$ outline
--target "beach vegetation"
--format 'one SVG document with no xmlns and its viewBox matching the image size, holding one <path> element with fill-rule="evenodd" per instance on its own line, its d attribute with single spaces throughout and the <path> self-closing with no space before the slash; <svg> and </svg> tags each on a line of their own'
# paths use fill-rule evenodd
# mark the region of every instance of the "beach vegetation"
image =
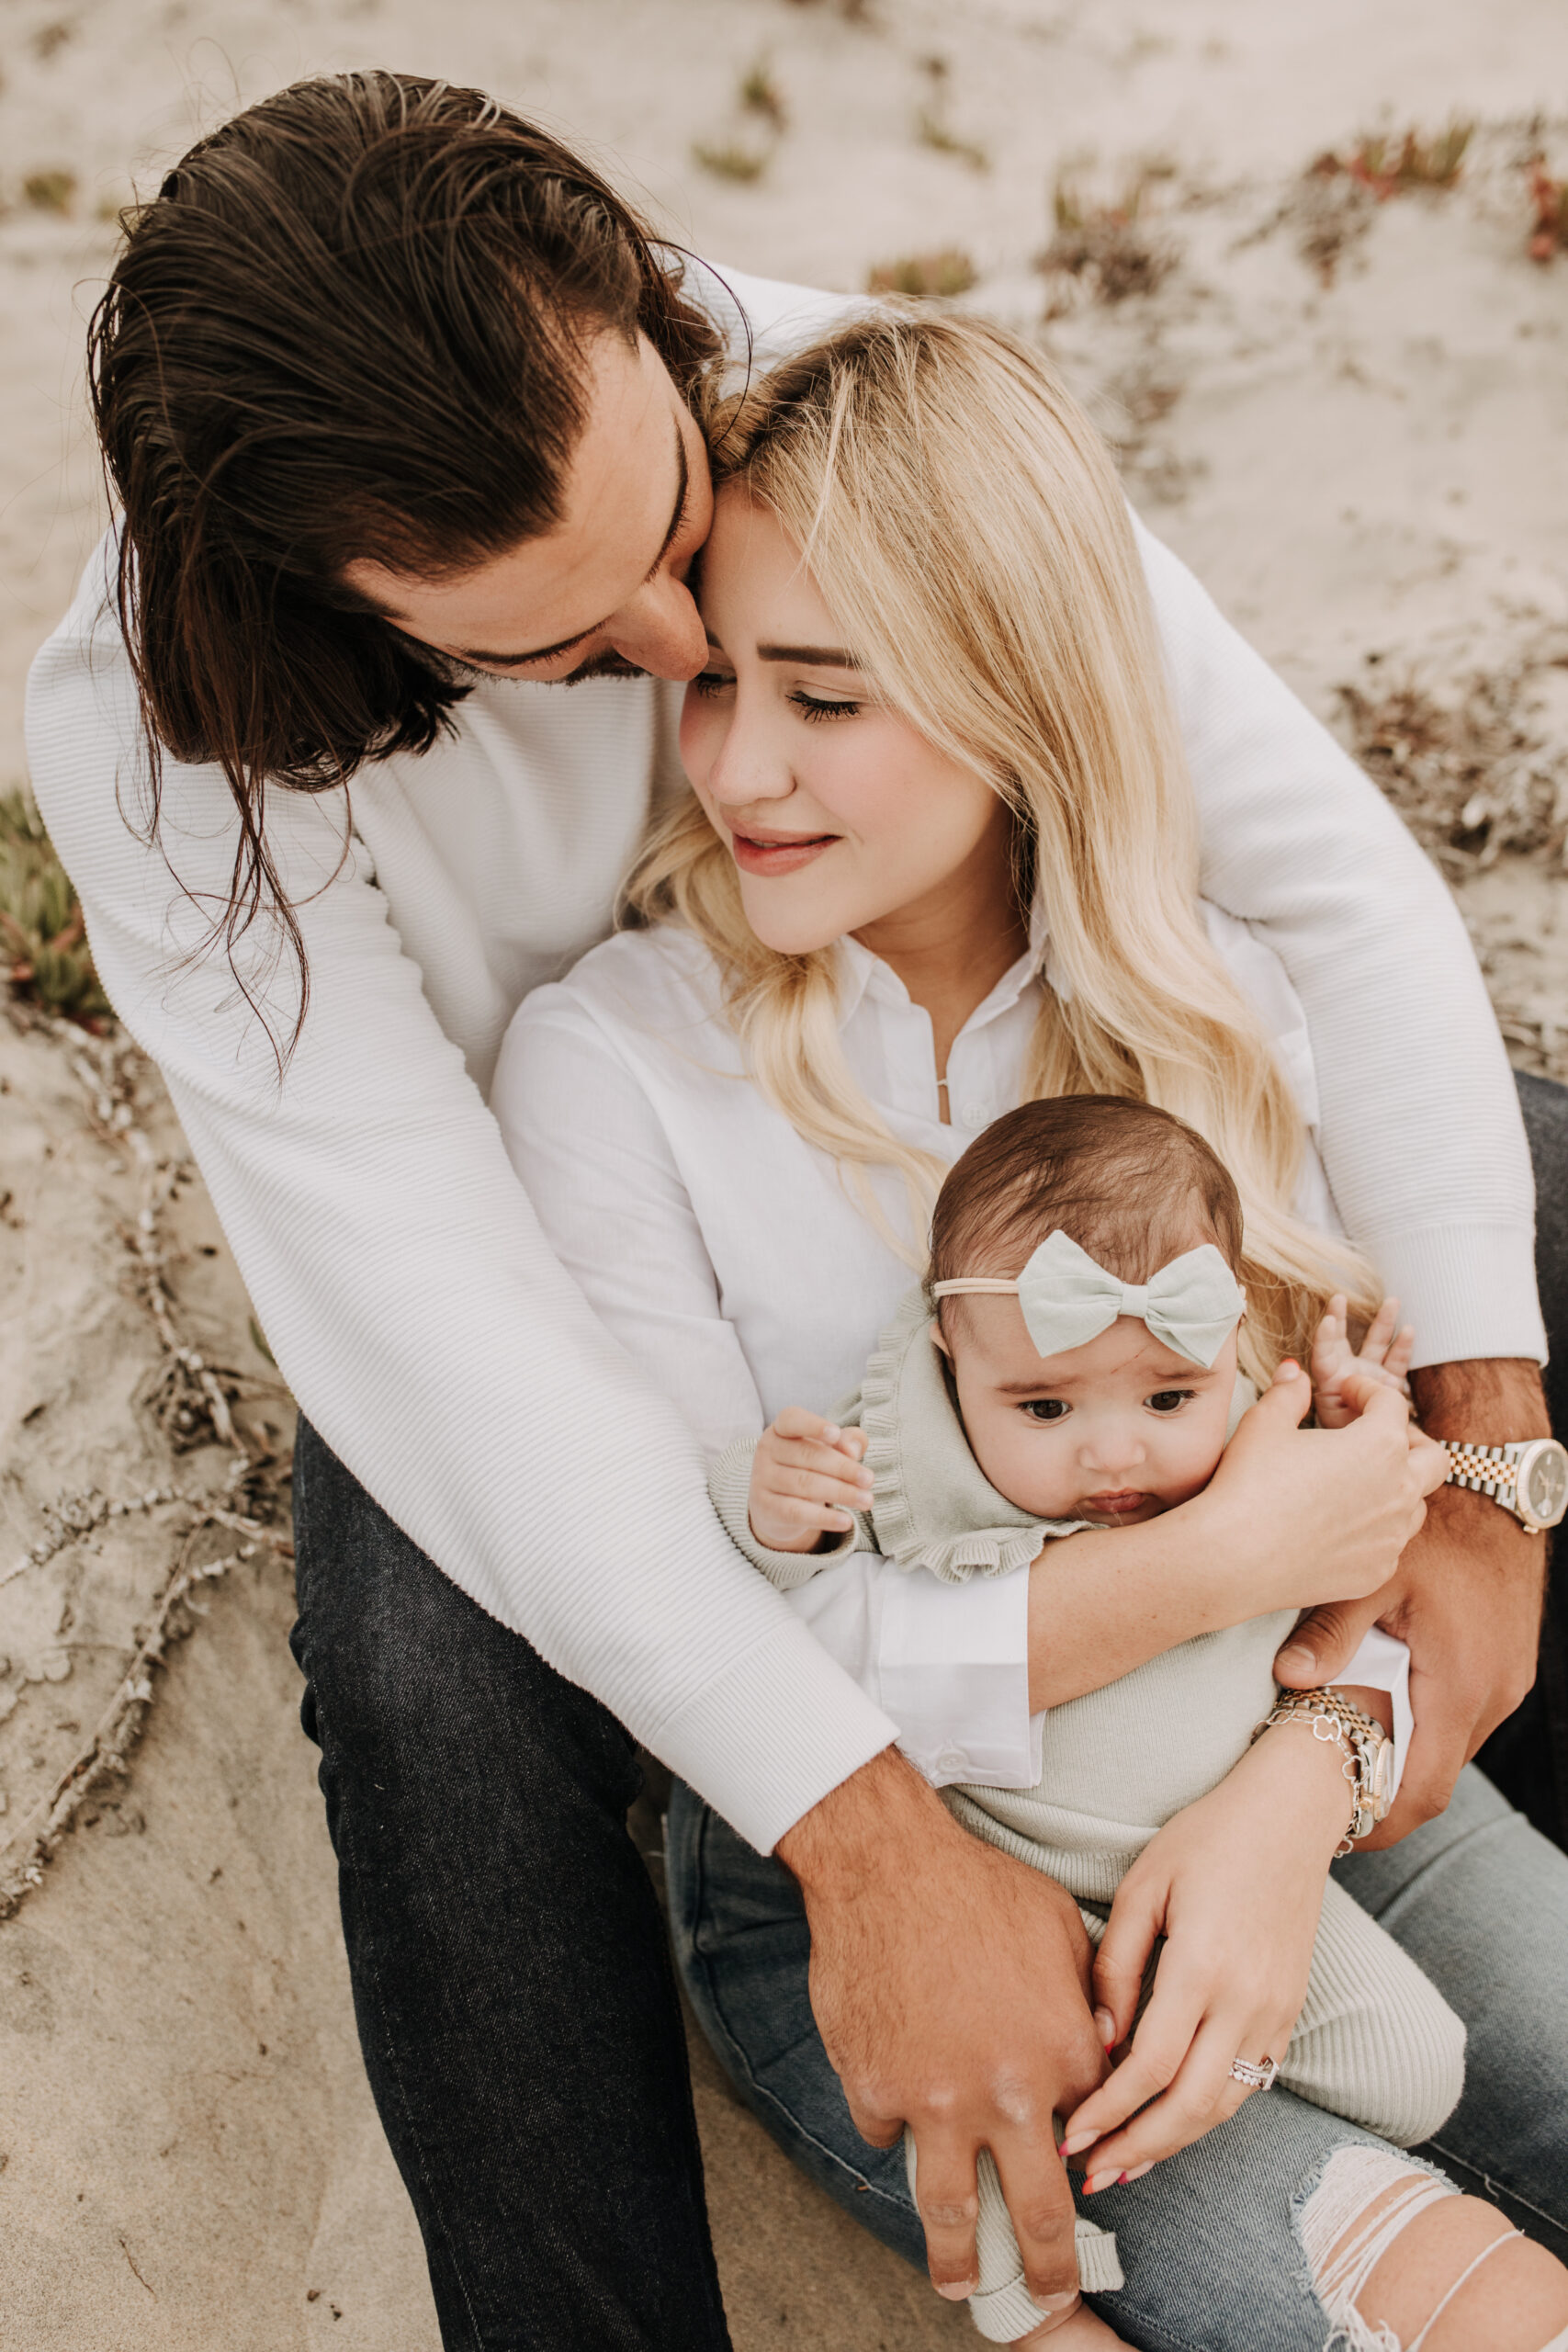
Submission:
<svg viewBox="0 0 1568 2352">
<path fill-rule="evenodd" d="M 742 76 L 738 98 L 742 111 L 765 121 L 775 132 L 782 133 L 787 126 L 787 107 L 765 61 L 759 61 Z"/>
<path fill-rule="evenodd" d="M 1314 175 L 1329 179 L 1342 173 L 1365 189 L 1381 203 L 1398 194 L 1422 189 L 1446 192 L 1456 187 L 1474 130 L 1473 123 L 1454 119 L 1442 130 L 1428 136 L 1413 128 L 1399 135 L 1378 133 L 1363 135 L 1345 157 L 1330 150 L 1320 155 L 1309 169 Z"/>
<path fill-rule="evenodd" d="M 46 169 L 29 175 L 23 181 L 23 198 L 28 206 L 36 210 L 63 215 L 69 213 L 75 197 L 78 184 L 74 174 L 63 169 Z"/>
<path fill-rule="evenodd" d="M 921 300 L 948 300 L 961 295 L 974 288 L 979 275 L 969 254 L 957 247 L 950 247 L 935 252 L 908 256 L 871 268 L 865 284 L 872 295 L 900 294 Z"/>
<path fill-rule="evenodd" d="M 693 160 L 711 175 L 739 184 L 753 184 L 761 178 L 770 160 L 770 152 L 748 147 L 738 141 L 716 143 L 694 141 L 692 148 Z"/>
<path fill-rule="evenodd" d="M 110 1011 L 94 967 L 79 903 L 35 808 L 27 795 L 16 790 L 0 796 L 0 973 L 18 996 L 46 1010 L 96 1028 L 107 1021 Z"/>
<path fill-rule="evenodd" d="M 1533 208 L 1533 219 L 1528 244 L 1529 256 L 1540 264 L 1549 264 L 1558 251 L 1568 250 L 1568 179 L 1554 178 L 1548 170 L 1543 157 L 1536 157 L 1531 166 L 1530 196 Z"/>
<path fill-rule="evenodd" d="M 977 173 L 990 169 L 990 153 L 981 143 L 958 134 L 950 120 L 951 68 L 945 57 L 934 53 L 921 60 L 921 71 L 927 81 L 929 95 L 915 115 L 915 131 L 918 141 L 931 150 L 963 162 Z"/>
<path fill-rule="evenodd" d="M 1169 175 L 1168 166 L 1158 164 L 1139 169 L 1116 198 L 1105 204 L 1089 199 L 1073 171 L 1058 174 L 1053 188 L 1054 239 L 1037 259 L 1036 267 L 1048 277 L 1076 279 L 1093 300 L 1110 304 L 1154 293 L 1180 260 L 1179 247 L 1154 229 L 1148 218 L 1150 189 Z M 1057 303 L 1051 313 L 1055 316 L 1065 305 Z"/>
</svg>

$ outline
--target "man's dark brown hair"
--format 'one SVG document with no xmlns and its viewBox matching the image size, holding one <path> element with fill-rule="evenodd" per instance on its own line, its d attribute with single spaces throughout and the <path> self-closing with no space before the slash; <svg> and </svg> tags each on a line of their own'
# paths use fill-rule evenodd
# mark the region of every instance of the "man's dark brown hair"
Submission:
<svg viewBox="0 0 1568 2352">
<path fill-rule="evenodd" d="M 715 328 L 681 293 L 679 266 L 603 178 L 562 144 L 480 93 L 409 75 L 367 72 L 302 82 L 250 108 L 194 147 L 127 224 L 126 243 L 90 330 L 90 390 L 111 492 L 122 508 L 118 605 L 147 720 L 154 828 L 161 752 L 220 764 L 241 820 L 231 905 L 221 926 L 230 948 L 261 910 L 279 912 L 297 955 L 299 936 L 278 891 L 263 831 L 266 786 L 331 789 L 375 756 L 428 748 L 468 688 L 459 675 L 396 630 L 344 585 L 344 567 L 359 558 L 437 578 L 505 551 L 558 522 L 566 471 L 585 420 L 584 349 L 598 333 L 645 334 L 687 395 L 718 348 Z"/>
<path fill-rule="evenodd" d="M 1125 1283 L 1143 1283 L 1180 1251 L 1212 1240 L 1237 1272 L 1243 1257 L 1243 1215 L 1235 1183 L 1207 1142 L 1179 1118 L 1146 1103 L 1116 1097 L 1085 1095 L 1033 1101 L 1008 1113 L 987 1128 L 951 1170 L 939 1194 L 931 1222 L 931 1281 L 974 1275 L 1014 1278 L 1049 1233 L 1060 1227 L 1108 1272 Z M 963 1301 L 942 1301 L 944 1312 Z"/>
</svg>

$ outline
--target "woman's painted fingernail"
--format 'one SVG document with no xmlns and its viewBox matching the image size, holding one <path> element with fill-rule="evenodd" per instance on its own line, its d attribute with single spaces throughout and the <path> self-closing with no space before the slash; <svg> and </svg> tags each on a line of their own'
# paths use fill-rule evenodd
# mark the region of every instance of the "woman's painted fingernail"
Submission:
<svg viewBox="0 0 1568 2352">
<path fill-rule="evenodd" d="M 1094 2143 L 1100 2135 L 1097 2132 L 1089 2131 L 1076 2134 L 1064 2140 L 1060 2144 L 1060 2153 L 1065 2158 L 1079 2153 Z"/>
<path fill-rule="evenodd" d="M 1122 2178 L 1123 2183 L 1129 2185 L 1145 2177 L 1154 2167 L 1154 2160 L 1148 2160 L 1123 2173 Z"/>
<path fill-rule="evenodd" d="M 1103 2188 L 1112 2184 L 1115 2176 L 1108 2172 L 1088 2176 L 1084 2185 L 1085 2194 L 1089 2195 L 1097 2194 Z"/>
<path fill-rule="evenodd" d="M 1104 2007 L 1097 2007 L 1093 2013 L 1095 2025 L 1103 2047 L 1109 2050 L 1114 2046 L 1117 2037 L 1114 2017 Z"/>
</svg>

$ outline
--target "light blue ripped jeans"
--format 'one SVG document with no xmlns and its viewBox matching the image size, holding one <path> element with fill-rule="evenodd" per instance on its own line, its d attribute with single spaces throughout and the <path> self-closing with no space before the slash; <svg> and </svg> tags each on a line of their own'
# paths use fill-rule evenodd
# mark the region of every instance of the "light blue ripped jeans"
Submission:
<svg viewBox="0 0 1568 2352">
<path fill-rule="evenodd" d="M 1351 1857 L 1336 1869 L 1347 1888 L 1416 1960 L 1468 2026 L 1467 2084 L 1461 2103 L 1425 2154 L 1466 2190 L 1493 2196 L 1518 2226 L 1568 2259 L 1568 1856 L 1541 1838 L 1473 1767 L 1462 1775 L 1448 1812 L 1386 1852 Z M 1372 2136 L 1279 2089 L 1249 2098 L 1232 2119 L 1131 2187 L 1102 2191 L 1088 2210 L 1116 2236 L 1127 2284 L 1095 2301 L 1108 2321 L 1144 2352 L 1322 2352 L 1328 2323 L 1308 2282 L 1293 2219 L 1336 2150 Z M 705 2031 L 740 2094 L 797 2165 L 873 2232 L 913 2262 L 923 2263 L 923 2235 L 907 2188 L 902 2148 L 875 2153 L 858 2136 L 817 2031 L 807 1999 L 808 1936 L 797 1889 L 781 1864 L 760 1856 L 679 1783 L 670 1809 L 668 1865 L 671 1918 L 682 1974 Z"/>
</svg>

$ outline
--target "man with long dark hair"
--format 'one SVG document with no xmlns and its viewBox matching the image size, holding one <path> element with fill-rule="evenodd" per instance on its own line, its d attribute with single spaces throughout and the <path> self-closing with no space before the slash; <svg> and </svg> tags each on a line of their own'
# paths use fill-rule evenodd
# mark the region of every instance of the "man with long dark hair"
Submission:
<svg viewBox="0 0 1568 2352">
<path fill-rule="evenodd" d="M 803 340 L 832 309 L 821 299 L 682 267 L 591 167 L 491 100 L 414 78 L 367 73 L 300 85 L 250 110 L 194 149 L 132 222 L 91 341 L 94 408 L 120 519 L 33 673 L 28 735 L 39 802 L 81 894 L 101 976 L 123 1020 L 162 1068 L 278 1360 L 303 1408 L 295 1496 L 306 1727 L 319 1743 L 365 2062 L 423 2233 L 447 2345 L 707 2347 L 727 2342 L 662 1924 L 624 1826 L 640 1739 L 798 1879 L 812 1936 L 812 2002 L 856 2121 L 882 2145 L 912 2123 L 932 2278 L 962 2294 L 973 2269 L 975 2149 L 994 2150 L 1038 2297 L 1072 2292 L 1072 2206 L 1047 2124 L 1100 2075 L 1077 1913 L 1051 1883 L 963 1836 L 929 1781 L 974 1775 L 964 1726 L 922 1719 L 919 1662 L 942 1659 L 940 1606 L 910 1599 L 902 1678 L 853 1683 L 730 1549 L 707 1509 L 696 1451 L 550 1259 L 484 1103 L 499 1040 L 522 995 L 597 938 L 672 756 L 660 681 L 692 677 L 706 652 L 686 578 L 712 511 L 699 407 L 716 368 Z M 1335 1186 L 1378 1198 L 1383 1261 L 1429 1350 L 1416 1398 L 1436 1433 L 1497 1444 L 1545 1434 L 1528 1147 L 1483 989 L 1445 893 L 1364 781 L 1168 560 L 1153 584 L 1204 818 L 1207 888 L 1278 945 L 1305 1001 L 1325 1086 L 1323 1150 Z M 1447 1492 L 1379 1607 L 1408 1633 L 1426 1694 L 1396 1831 L 1441 1811 L 1461 1766 L 1529 1687 L 1541 1593 L 1540 1548 L 1482 1497 Z M 1020 1707 L 1022 1615 L 974 1676 L 974 1722 Z M 1305 1631 L 1292 1679 L 1325 1679 L 1354 1645 L 1371 1603 Z M 1531 1114 L 1563 1134 L 1560 1098 L 1542 1089 Z M 1548 1801 L 1525 1727 L 1526 1790 Z M 617 1416 L 613 1468 L 592 1424 Z"/>
</svg>

